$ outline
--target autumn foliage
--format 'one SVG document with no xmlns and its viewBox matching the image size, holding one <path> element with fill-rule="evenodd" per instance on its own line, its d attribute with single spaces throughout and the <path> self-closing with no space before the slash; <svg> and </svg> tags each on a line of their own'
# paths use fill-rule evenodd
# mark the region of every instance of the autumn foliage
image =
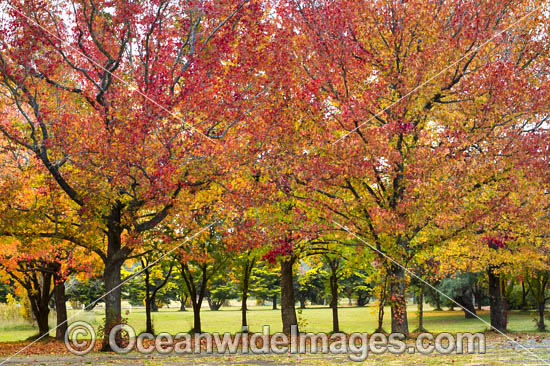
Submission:
<svg viewBox="0 0 550 366">
<path fill-rule="evenodd" d="M 101 262 L 99 273 L 106 285 L 106 329 L 121 318 L 121 267 L 146 255 L 152 241 L 166 251 L 180 244 L 177 257 L 184 271 L 189 262 L 210 263 L 214 255 L 205 251 L 207 245 L 231 254 L 248 252 L 272 265 L 278 264 L 291 285 L 293 265 L 311 255 L 342 253 L 349 246 L 358 247 L 374 270 L 386 276 L 393 332 L 409 333 L 405 302 L 411 279 L 402 266 L 429 269 L 437 263 L 437 276 L 473 266 L 497 276 L 513 268 L 517 258 L 531 258 L 548 251 L 549 138 L 548 134 L 550 50 L 548 7 L 545 1 L 467 1 L 243 0 L 169 1 L 81 0 L 58 2 L 28 0 L 1 0 L 5 19 L 0 27 L 0 244 L 3 249 L 33 242 L 29 257 L 36 259 L 48 253 L 73 252 L 60 266 L 79 272 L 90 271 L 88 255 Z M 216 222 L 216 240 L 207 241 L 206 234 L 188 242 L 182 238 Z M 0 256 L 1 268 L 12 268 L 25 254 L 18 247 L 16 256 Z M 282 305 L 294 308 L 294 297 Z M 296 320 L 283 314 L 283 323 Z M 541 261 L 537 268 L 546 268 L 550 263 Z"/>
</svg>

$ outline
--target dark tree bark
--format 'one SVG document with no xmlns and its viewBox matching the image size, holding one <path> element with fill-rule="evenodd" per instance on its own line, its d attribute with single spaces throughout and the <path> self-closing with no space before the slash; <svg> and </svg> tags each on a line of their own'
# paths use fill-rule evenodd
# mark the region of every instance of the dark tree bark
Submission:
<svg viewBox="0 0 550 366">
<path fill-rule="evenodd" d="M 57 324 L 56 331 L 56 340 L 64 340 L 65 334 L 68 328 L 67 319 L 66 297 L 65 294 L 65 284 L 63 280 L 57 276 L 54 276 L 55 282 L 55 288 L 54 290 L 55 294 L 56 320 Z"/>
<path fill-rule="evenodd" d="M 329 284 L 331 296 L 330 306 L 332 310 L 332 321 L 333 319 L 332 332 L 337 334 L 340 330 L 339 328 L 338 305 L 338 281 L 339 277 L 338 274 L 338 270 L 340 266 L 340 262 L 339 258 L 332 258 L 325 254 L 325 260 L 330 270 Z"/>
<path fill-rule="evenodd" d="M 423 326 L 423 313 L 424 293 L 424 287 L 421 283 L 419 286 L 418 303 L 417 305 L 418 309 L 418 327 L 417 331 L 420 332 L 424 332 L 426 331 L 424 327 Z"/>
<path fill-rule="evenodd" d="M 386 294 L 387 288 L 388 276 L 386 275 L 384 279 L 379 302 L 378 307 L 378 326 L 375 332 L 379 333 L 383 333 L 383 329 L 384 309 L 386 301 Z"/>
<path fill-rule="evenodd" d="M 546 329 L 544 318 L 545 313 L 545 305 L 546 299 L 545 299 L 537 304 L 539 316 L 539 319 L 537 323 L 537 329 L 540 331 L 545 331 Z"/>
<path fill-rule="evenodd" d="M 104 269 L 103 280 L 106 293 L 104 297 L 105 309 L 105 321 L 104 328 L 105 334 L 109 334 L 110 330 L 122 321 L 121 302 L 121 296 L 122 292 L 121 283 L 121 267 L 131 253 L 131 249 L 122 246 L 121 235 L 122 235 L 121 220 L 121 204 L 117 204 L 111 210 L 110 215 L 106 217 L 107 225 L 107 250 L 105 254 L 101 254 L 104 264 Z M 109 337 L 104 337 L 101 349 L 102 352 L 108 352 L 112 351 L 109 343 Z M 116 337 L 117 343 L 122 341 L 121 337 Z M 121 342 L 120 346 L 123 346 Z"/>
<path fill-rule="evenodd" d="M 156 297 L 153 297 L 151 301 L 151 312 L 158 312 L 159 310 L 159 306 L 157 302 L 156 301 Z"/>
<path fill-rule="evenodd" d="M 58 277 L 59 273 L 60 265 L 59 261 L 50 261 L 47 259 L 37 259 L 29 261 L 21 261 L 17 263 L 18 267 L 15 271 L 7 270 L 7 274 L 24 288 L 28 297 L 32 314 L 39 328 L 39 333 L 37 337 L 42 338 L 49 337 L 49 328 L 48 319 L 50 311 L 50 302 L 54 294 L 56 294 L 54 301 L 59 309 L 57 322 L 61 325 L 62 330 L 55 333 L 57 337 L 60 331 L 64 335 L 63 327 L 66 326 L 66 313 L 65 302 L 57 304 L 57 301 L 61 301 L 64 296 L 64 286 L 60 289 L 56 284 L 56 278 L 59 278 L 59 283 L 63 284 L 62 280 Z"/>
<path fill-rule="evenodd" d="M 170 262 L 170 267 L 167 274 L 165 275 L 163 280 L 156 286 L 152 284 L 150 276 L 151 272 L 151 267 L 149 267 L 149 260 L 145 258 L 140 259 L 145 277 L 145 299 L 146 321 L 146 333 L 154 334 L 154 330 L 152 322 L 151 312 L 158 312 L 158 305 L 156 302 L 156 296 L 159 290 L 163 288 L 167 283 L 172 273 L 174 262 Z"/>
<path fill-rule="evenodd" d="M 121 312 L 121 267 L 123 262 L 119 261 L 111 262 L 109 261 L 105 263 L 104 277 L 103 275 L 106 294 L 104 298 L 105 306 L 105 334 L 109 334 L 110 330 L 111 329 L 122 321 Z M 103 343 L 100 351 L 107 352 L 112 351 L 109 342 L 108 337 L 104 337 Z"/>
<path fill-rule="evenodd" d="M 211 311 L 218 311 L 224 303 L 225 299 L 221 299 L 215 300 L 210 297 L 208 297 L 207 300 Z"/>
<path fill-rule="evenodd" d="M 147 333 L 154 334 L 154 331 L 152 321 L 152 314 L 151 316 L 152 310 L 152 300 L 153 299 L 149 298 L 145 300 L 146 320 L 146 328 L 145 332 Z"/>
<path fill-rule="evenodd" d="M 122 202 L 116 202 L 111 209 L 110 213 L 105 218 L 106 224 L 107 248 L 106 252 L 95 251 L 102 259 L 105 265 L 103 279 L 106 293 L 104 298 L 105 306 L 105 323 L 104 328 L 105 334 L 109 334 L 111 328 L 123 322 L 121 308 L 121 297 L 122 291 L 121 268 L 132 252 L 132 248 L 122 245 L 122 239 L 123 228 L 121 224 L 122 211 L 127 207 Z M 167 216 L 173 204 L 167 204 L 162 210 L 158 212 L 148 221 L 143 222 L 133 227 L 137 233 L 143 233 L 154 228 Z M 101 351 L 106 352 L 112 351 L 109 342 L 109 337 L 104 337 L 101 349 Z M 116 336 L 116 342 L 123 348 L 122 337 Z M 176 197 L 181 189 L 179 186 L 174 192 L 172 196 Z"/>
<path fill-rule="evenodd" d="M 193 315 L 193 333 L 202 333 L 201 325 L 200 312 L 201 304 L 200 304 L 196 301 L 192 301 Z"/>
<path fill-rule="evenodd" d="M 146 321 L 146 333 L 154 334 L 154 332 L 152 323 L 151 308 L 152 299 L 150 295 L 150 273 L 149 269 L 144 269 L 145 279 L 145 299 Z M 143 260 L 141 261 L 143 269 L 146 267 Z"/>
<path fill-rule="evenodd" d="M 521 282 L 522 290 L 522 300 L 520 305 L 520 309 L 522 310 L 526 310 L 527 308 L 527 295 L 529 292 L 529 291 L 525 286 L 525 281 L 522 280 Z"/>
<path fill-rule="evenodd" d="M 468 288 L 463 291 L 463 294 L 455 300 L 459 303 L 463 310 L 466 319 L 476 318 L 476 310 L 474 305 L 473 292 L 471 288 Z"/>
<path fill-rule="evenodd" d="M 193 310 L 193 326 L 192 333 L 202 333 L 200 310 L 202 306 L 203 299 L 205 298 L 206 288 L 209 277 L 207 273 L 207 265 L 205 264 L 200 266 L 201 272 L 201 279 L 198 287 L 196 286 L 192 275 L 187 264 L 187 263 L 181 263 L 181 274 L 189 294 L 191 303 Z"/>
<path fill-rule="evenodd" d="M 357 298 L 357 306 L 362 307 L 366 306 L 369 301 L 370 297 L 368 294 L 359 294 Z"/>
<path fill-rule="evenodd" d="M 391 325 L 391 329 L 392 333 L 401 333 L 408 337 L 409 333 L 408 321 L 406 309 L 406 283 L 405 274 L 403 268 L 399 266 L 392 266 L 392 273 L 390 277 L 390 282 L 391 310 L 391 316 L 392 320 Z"/>
<path fill-rule="evenodd" d="M 383 327 L 384 313 L 384 309 L 385 301 L 381 299 L 379 304 L 378 307 L 378 314 L 377 321 L 378 319 L 378 324 L 376 332 L 381 333 L 383 332 Z"/>
<path fill-rule="evenodd" d="M 37 323 L 39 328 L 39 332 L 38 336 L 40 337 L 45 335 L 46 336 L 50 335 L 49 334 L 49 323 L 48 325 L 49 310 L 50 309 L 46 310 L 42 307 L 35 315 Z"/>
<path fill-rule="evenodd" d="M 437 311 L 442 311 L 441 304 L 441 300 L 438 292 L 436 291 L 434 295 L 434 299 L 435 303 L 436 306 L 434 310 Z"/>
<path fill-rule="evenodd" d="M 502 332 L 506 332 L 507 323 L 507 319 L 506 306 L 505 301 L 502 295 L 501 280 L 500 276 L 496 274 L 494 268 L 490 267 L 488 271 L 489 286 L 490 316 L 491 326 L 496 329 Z"/>
<path fill-rule="evenodd" d="M 186 309 L 185 305 L 188 297 L 187 296 L 182 294 L 183 295 L 179 296 L 180 306 L 179 311 L 186 311 Z"/>
<path fill-rule="evenodd" d="M 241 323 L 242 327 L 248 326 L 247 319 L 247 305 L 248 295 L 250 280 L 251 272 L 254 267 L 255 263 L 255 259 L 249 259 L 247 258 L 243 267 L 242 282 L 241 310 Z"/>
<path fill-rule="evenodd" d="M 338 281 L 337 277 L 335 273 L 333 273 L 330 279 L 331 297 L 331 301 L 330 306 L 332 310 L 332 321 L 333 319 L 332 333 L 336 333 L 340 331 L 339 327 L 338 306 Z"/>
<path fill-rule="evenodd" d="M 527 281 L 529 286 L 529 290 L 532 294 L 536 302 L 539 318 L 537 322 L 537 329 L 540 331 L 545 331 L 546 329 L 545 321 L 544 317 L 545 313 L 545 304 L 549 299 L 546 295 L 547 287 L 550 280 L 550 276 L 548 272 L 540 271 L 536 271 L 533 277 L 527 277 Z"/>
<path fill-rule="evenodd" d="M 277 295 L 273 295 L 272 300 L 272 310 L 277 310 Z"/>
<path fill-rule="evenodd" d="M 281 261 L 281 276 L 280 280 L 281 286 L 281 314 L 283 326 L 283 332 L 287 334 L 291 333 L 291 325 L 298 325 L 295 306 L 295 300 L 293 282 L 293 265 L 296 258 L 292 257 L 289 259 Z"/>
<path fill-rule="evenodd" d="M 483 289 L 482 288 L 481 286 L 477 281 L 473 286 L 474 303 L 477 310 L 480 311 L 482 306 Z"/>
<path fill-rule="evenodd" d="M 39 329 L 39 337 L 49 337 L 49 328 L 48 319 L 50 311 L 49 304 L 52 294 L 50 291 L 53 276 L 52 272 L 45 272 L 36 272 L 32 273 L 32 278 L 33 286 L 30 285 L 26 288 L 33 314 L 37 322 Z"/>
</svg>

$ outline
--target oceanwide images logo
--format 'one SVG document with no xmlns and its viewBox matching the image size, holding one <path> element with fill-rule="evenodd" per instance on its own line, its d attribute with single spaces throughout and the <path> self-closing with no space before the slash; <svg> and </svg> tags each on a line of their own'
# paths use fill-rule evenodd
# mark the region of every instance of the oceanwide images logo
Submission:
<svg viewBox="0 0 550 366">
<path fill-rule="evenodd" d="M 134 329 L 125 323 L 112 328 L 108 335 L 108 340 L 112 350 L 117 353 L 124 354 L 134 350 L 139 353 L 148 354 L 155 352 L 162 354 L 271 354 L 294 354 L 303 353 L 318 354 L 347 354 L 351 361 L 365 361 L 370 353 L 379 354 L 389 352 L 395 354 L 410 353 L 431 354 L 435 352 L 441 354 L 456 354 L 485 353 L 486 349 L 485 335 L 481 333 L 459 333 L 455 335 L 448 333 L 433 334 L 429 333 L 420 333 L 415 340 L 407 342 L 402 333 L 382 334 L 353 333 L 349 334 L 339 333 L 330 334 L 322 333 L 298 333 L 296 325 L 292 327 L 290 336 L 284 333 L 271 334 L 269 325 L 264 325 L 262 333 L 248 333 L 248 327 L 243 327 L 243 331 L 234 334 L 226 333 L 202 333 L 198 334 L 182 333 L 175 334 L 163 333 L 156 335 L 145 333 L 137 335 Z M 74 354 L 84 355 L 92 351 L 97 339 L 94 329 L 89 323 L 79 321 L 71 324 L 65 335 L 65 343 L 68 350 Z"/>
</svg>

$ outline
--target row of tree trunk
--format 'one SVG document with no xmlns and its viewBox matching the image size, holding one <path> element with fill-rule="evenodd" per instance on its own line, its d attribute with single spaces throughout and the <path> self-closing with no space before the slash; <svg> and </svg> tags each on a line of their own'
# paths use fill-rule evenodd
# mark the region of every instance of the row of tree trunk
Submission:
<svg viewBox="0 0 550 366">
<path fill-rule="evenodd" d="M 393 277 L 389 282 L 389 292 L 395 298 L 391 302 L 391 327 L 392 333 L 401 333 L 409 336 L 409 331 L 406 313 L 406 292 L 404 274 L 404 270 L 399 267 L 393 269 Z M 295 260 L 291 259 L 281 262 L 281 314 L 283 325 L 283 332 L 290 333 L 293 325 L 298 327 L 295 305 L 292 268 Z M 491 267 L 488 271 L 489 284 L 490 314 L 491 327 L 500 332 L 506 332 L 507 322 L 507 309 L 502 287 L 502 279 Z M 331 298 L 330 306 L 332 310 L 333 320 L 333 332 L 339 332 L 338 305 L 338 278 L 335 270 L 331 268 L 330 284 Z M 465 311 L 465 318 L 472 318 L 476 316 L 476 312 L 473 299 L 473 293 L 467 291 L 457 301 Z M 382 331 L 386 293 L 385 285 L 379 306 L 377 331 Z M 419 308 L 419 331 L 424 330 L 423 323 L 423 293 L 424 287 L 420 285 L 420 291 L 418 304 Z M 544 307 L 543 305 L 540 317 L 544 317 Z"/>
<path fill-rule="evenodd" d="M 41 291 L 32 290 L 28 292 L 32 312 L 37 322 L 39 329 L 39 336 L 46 336 L 50 330 L 48 322 L 50 311 L 50 302 L 53 295 L 57 318 L 56 339 L 63 340 L 67 329 L 67 315 L 65 289 L 65 284 L 54 271 L 41 272 Z M 296 313 L 293 280 L 293 266 L 296 260 L 292 258 L 281 262 L 281 314 L 283 326 L 283 332 L 290 333 L 293 326 L 299 327 Z M 488 272 L 491 326 L 499 331 L 506 331 L 507 320 L 505 300 L 502 293 L 501 278 L 491 268 Z M 338 278 L 334 269 L 329 279 L 331 296 L 330 306 L 332 310 L 333 332 L 339 332 L 338 303 Z M 243 276 L 242 317 L 242 327 L 247 326 L 247 298 L 252 262 L 244 268 Z M 396 312 L 398 308 L 392 306 L 392 332 L 399 329 L 403 334 L 408 334 L 408 324 L 403 322 L 403 315 Z M 202 301 L 200 294 L 202 289 L 198 289 L 195 299 L 192 303 L 194 314 L 194 332 L 201 332 L 200 308 Z M 476 314 L 472 294 L 466 292 L 458 301 L 465 310 L 465 317 L 472 317 Z M 162 285 L 147 291 L 146 307 L 147 319 L 147 331 L 153 333 L 153 327 L 150 315 L 156 291 Z M 420 286 L 420 293 L 418 301 L 419 311 L 419 331 L 423 330 L 423 286 Z M 379 332 L 382 328 L 385 302 L 381 300 L 379 308 Z M 544 307 L 542 307 L 540 318 L 544 320 Z M 52 281 L 54 282 L 53 291 L 48 291 L 52 286 Z M 276 309 L 276 296 L 273 304 Z M 146 280 L 148 274 L 146 270 Z"/>
<path fill-rule="evenodd" d="M 39 332 L 38 337 L 41 338 L 48 337 L 50 330 L 49 324 L 50 302 L 53 296 L 55 305 L 56 317 L 56 333 L 55 338 L 58 340 L 63 340 L 68 327 L 67 320 L 67 315 L 65 291 L 65 285 L 63 281 L 58 283 L 55 283 L 53 291 L 42 290 L 38 292 L 34 291 L 28 295 L 30 302 L 32 314 L 38 324 Z M 44 286 L 51 286 L 51 281 L 53 276 L 46 275 L 44 278 Z"/>
</svg>

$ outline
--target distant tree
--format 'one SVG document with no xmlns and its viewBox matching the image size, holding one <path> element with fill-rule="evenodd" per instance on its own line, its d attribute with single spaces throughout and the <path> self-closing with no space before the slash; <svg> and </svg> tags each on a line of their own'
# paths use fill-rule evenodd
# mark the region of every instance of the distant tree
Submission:
<svg viewBox="0 0 550 366">
<path fill-rule="evenodd" d="M 370 301 L 373 291 L 373 286 L 369 280 L 368 273 L 364 270 L 358 270 L 345 277 L 341 280 L 343 292 L 349 300 L 350 302 L 355 298 L 357 302 L 357 306 L 365 306 Z"/>
<path fill-rule="evenodd" d="M 207 296 L 207 290 L 210 282 L 222 271 L 227 268 L 233 258 L 227 247 L 222 235 L 223 228 L 218 225 L 212 225 L 205 233 L 203 236 L 194 240 L 187 245 L 181 247 L 177 254 L 177 269 L 189 296 L 193 310 L 194 317 L 193 328 L 194 333 L 202 333 L 200 311 L 203 301 Z M 202 218 L 196 217 L 200 225 L 205 225 Z"/>
<path fill-rule="evenodd" d="M 104 287 L 104 282 L 99 279 L 91 278 L 87 280 L 80 280 L 75 277 L 71 277 L 66 284 L 66 292 L 67 300 L 77 302 L 83 305 L 86 311 L 91 311 L 95 306 L 103 301 L 102 299 L 98 300 L 105 292 Z"/>
<path fill-rule="evenodd" d="M 457 302 L 461 306 L 464 311 L 465 318 L 474 318 L 476 315 L 476 310 L 474 304 L 474 287 L 480 274 L 470 273 L 458 273 L 456 276 L 443 279 L 438 287 L 439 290 Z"/>
<path fill-rule="evenodd" d="M 305 309 L 307 300 L 314 304 L 322 304 L 326 298 L 325 285 L 325 280 L 328 275 L 326 271 L 319 266 L 317 266 L 304 271 L 306 272 L 300 273 L 294 277 L 294 283 L 296 298 L 300 303 L 300 308 Z"/>
<path fill-rule="evenodd" d="M 247 301 L 250 294 L 250 285 L 252 272 L 258 261 L 257 254 L 252 250 L 247 250 L 246 252 L 237 257 L 234 263 L 234 273 L 241 300 L 241 323 L 242 327 L 248 326 L 247 315 Z"/>
<path fill-rule="evenodd" d="M 272 301 L 273 310 L 277 309 L 277 298 L 281 290 L 280 287 L 280 275 L 278 269 L 269 267 L 265 262 L 261 262 L 258 266 L 252 269 L 250 291 L 255 298 L 266 301 Z"/>
<path fill-rule="evenodd" d="M 206 296 L 210 309 L 211 310 L 215 311 L 219 310 L 222 305 L 229 299 L 236 299 L 239 295 L 236 283 L 230 278 L 225 274 L 218 273 L 212 280 L 206 291 Z"/>
<path fill-rule="evenodd" d="M 550 299 L 550 292 L 548 288 L 550 283 L 550 271 L 532 271 L 528 277 L 525 278 L 529 286 L 529 289 L 534 298 L 537 305 L 538 316 L 537 325 L 537 329 L 540 331 L 546 331 L 546 326 L 544 320 L 545 303 Z"/>
<path fill-rule="evenodd" d="M 338 302 L 340 293 L 339 282 L 344 275 L 345 275 L 342 256 L 327 253 L 323 255 L 323 263 L 327 274 L 326 278 L 327 288 L 327 292 L 330 297 L 330 307 L 332 311 L 332 317 L 333 323 L 332 332 L 336 333 L 340 331 L 339 327 L 338 306 Z"/>
<path fill-rule="evenodd" d="M 434 307 L 434 311 L 442 311 L 442 300 L 443 300 L 440 293 L 437 289 L 438 284 L 439 286 L 439 281 L 435 282 L 433 282 L 430 284 L 434 287 L 427 287 L 424 292 L 424 298 L 426 302 Z"/>
</svg>

